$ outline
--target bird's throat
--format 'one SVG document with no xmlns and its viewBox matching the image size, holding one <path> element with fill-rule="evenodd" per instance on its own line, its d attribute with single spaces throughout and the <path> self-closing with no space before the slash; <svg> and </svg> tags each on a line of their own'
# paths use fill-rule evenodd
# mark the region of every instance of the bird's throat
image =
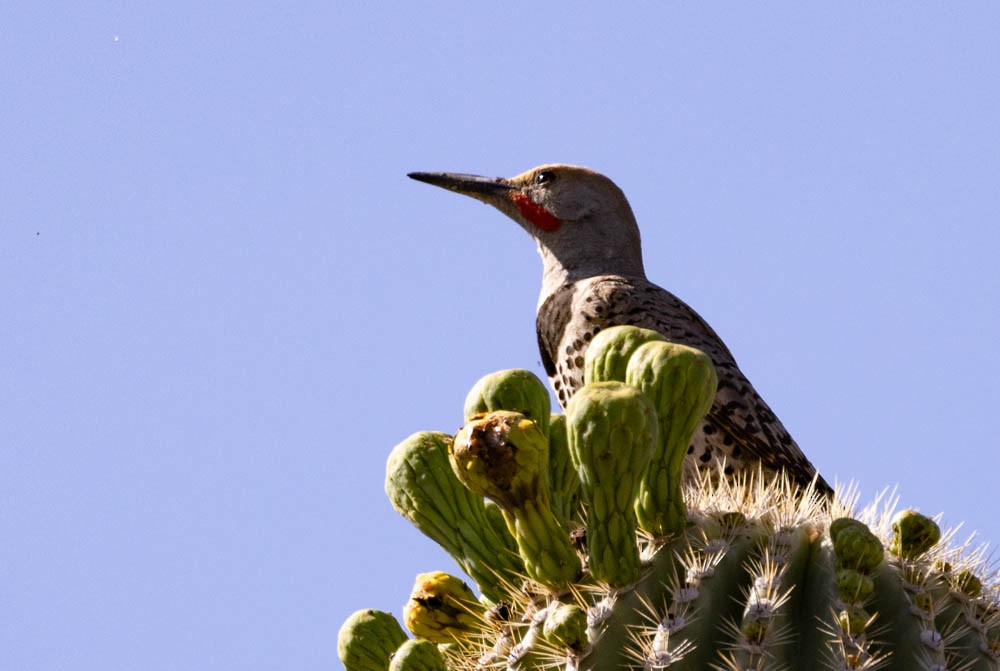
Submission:
<svg viewBox="0 0 1000 671">
<path fill-rule="evenodd" d="M 511 193 L 511 199 L 517 207 L 521 214 L 532 224 L 542 230 L 548 232 L 554 232 L 561 227 L 562 221 L 556 217 L 540 205 L 536 203 L 522 193 Z"/>
</svg>

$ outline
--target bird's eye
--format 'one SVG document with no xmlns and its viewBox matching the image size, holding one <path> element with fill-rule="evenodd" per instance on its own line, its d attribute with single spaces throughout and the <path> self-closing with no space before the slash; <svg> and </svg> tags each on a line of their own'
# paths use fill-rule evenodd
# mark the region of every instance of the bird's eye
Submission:
<svg viewBox="0 0 1000 671">
<path fill-rule="evenodd" d="M 536 174 L 534 181 L 538 185 L 543 185 L 548 184 L 555 181 L 556 177 L 556 172 L 549 170 L 543 170 Z"/>
</svg>

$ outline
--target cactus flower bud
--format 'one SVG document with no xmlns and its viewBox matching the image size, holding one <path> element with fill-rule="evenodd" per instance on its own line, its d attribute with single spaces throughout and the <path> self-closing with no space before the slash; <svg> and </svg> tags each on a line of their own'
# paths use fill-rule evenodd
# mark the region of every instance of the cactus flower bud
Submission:
<svg viewBox="0 0 1000 671">
<path fill-rule="evenodd" d="M 881 542 L 863 523 L 858 522 L 854 524 L 842 523 L 836 526 L 837 534 L 833 539 L 834 551 L 838 567 L 854 569 L 863 573 L 869 573 L 880 564 L 884 556 L 884 548 Z"/>
<path fill-rule="evenodd" d="M 593 338 L 586 352 L 584 366 L 584 383 L 604 381 L 626 382 L 626 372 L 629 360 L 636 349 L 647 342 L 666 340 L 658 331 L 627 325 L 604 328 Z"/>
<path fill-rule="evenodd" d="M 843 632 L 853 637 L 857 637 L 864 633 L 865 629 L 872 620 L 871 616 L 865 609 L 858 606 L 850 606 L 838 613 L 838 622 Z"/>
<path fill-rule="evenodd" d="M 495 372 L 482 377 L 469 392 L 464 403 L 464 421 L 468 422 L 478 415 L 498 410 L 504 410 L 518 412 L 537 423 L 543 433 L 548 433 L 550 417 L 550 398 L 546 385 L 535 375 L 526 369 L 509 369 Z"/>
<path fill-rule="evenodd" d="M 536 424 L 520 413 L 496 410 L 473 420 L 458 432 L 450 448 L 450 458 L 453 471 L 472 493 L 490 498 L 500 506 L 509 529 L 516 541 L 529 578 L 549 587 L 558 588 L 575 579 L 581 571 L 579 559 L 569 542 L 568 534 L 552 512 L 546 479 L 548 460 L 548 440 Z"/>
<path fill-rule="evenodd" d="M 967 597 L 972 598 L 978 597 L 982 594 L 983 584 L 979 578 L 969 570 L 961 570 L 952 577 L 952 586 L 960 593 Z"/>
<path fill-rule="evenodd" d="M 408 639 L 393 655 L 388 671 L 447 671 L 446 660 L 436 645 L 427 639 Z"/>
<path fill-rule="evenodd" d="M 894 516 L 891 524 L 893 535 L 890 549 L 892 553 L 906 559 L 914 559 L 925 553 L 940 540 L 941 534 L 939 526 L 931 519 L 912 509 L 908 509 L 899 512 Z"/>
<path fill-rule="evenodd" d="M 837 570 L 836 575 L 838 595 L 845 603 L 863 603 L 874 593 L 874 581 L 868 576 L 854 569 L 845 568 Z"/>
<path fill-rule="evenodd" d="M 843 530 L 849 527 L 867 527 L 861 522 L 852 518 L 846 517 L 842 517 L 832 521 L 829 526 L 829 536 L 831 541 L 835 541 L 838 534 Z"/>
<path fill-rule="evenodd" d="M 449 643 L 467 634 L 480 630 L 485 611 L 469 587 L 459 578 L 440 571 L 418 574 L 409 599 L 403 608 L 405 626 L 415 635 L 437 643 Z"/>
<path fill-rule="evenodd" d="M 339 631 L 337 645 L 338 655 L 347 671 L 387 671 L 392 653 L 407 639 L 406 634 L 392 615 L 386 612 L 372 609 L 363 609 L 355 612 L 345 621 Z"/>
<path fill-rule="evenodd" d="M 588 646 L 587 629 L 587 614 L 579 605 L 559 603 L 549 607 L 543 630 L 545 638 L 553 644 L 578 652 L 582 651 Z"/>
</svg>

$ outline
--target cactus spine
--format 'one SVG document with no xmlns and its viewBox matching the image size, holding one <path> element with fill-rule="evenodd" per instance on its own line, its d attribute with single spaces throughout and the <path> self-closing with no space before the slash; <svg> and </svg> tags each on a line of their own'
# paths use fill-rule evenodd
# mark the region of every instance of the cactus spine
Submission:
<svg viewBox="0 0 1000 671">
<path fill-rule="evenodd" d="M 444 434 L 417 433 L 392 451 L 385 488 L 397 509 L 450 552 L 483 592 L 480 599 L 458 578 L 439 572 L 419 575 L 403 618 L 416 638 L 408 640 L 389 614 L 360 610 L 342 626 L 337 648 L 348 671 L 438 671 L 576 669 L 769 670 L 850 669 L 898 671 L 1000 670 L 1000 580 L 981 549 L 969 552 L 931 519 L 909 509 L 894 515 L 892 500 L 859 510 L 850 491 L 833 503 L 796 488 L 786 477 L 682 477 L 677 455 L 699 421 L 716 383 L 699 355 L 622 326 L 596 352 L 603 357 L 587 374 L 619 376 L 615 382 L 590 380 L 568 406 L 566 416 L 553 416 L 547 433 L 538 424 L 541 403 L 529 410 L 516 386 L 523 373 L 499 374 L 476 388 L 500 388 L 514 380 L 503 394 L 474 394 L 494 399 L 475 411 L 453 440 Z M 586 549 L 583 567 L 569 540 L 569 524 L 583 525 L 574 535 Z M 501 513 L 483 503 L 483 495 L 497 502 Z M 498 408 L 500 395 L 517 408 Z"/>
</svg>

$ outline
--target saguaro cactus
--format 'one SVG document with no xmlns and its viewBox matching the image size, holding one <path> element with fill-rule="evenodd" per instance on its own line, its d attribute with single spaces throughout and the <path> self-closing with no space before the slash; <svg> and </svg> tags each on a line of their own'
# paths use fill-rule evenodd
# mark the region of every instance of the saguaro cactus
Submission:
<svg viewBox="0 0 1000 671">
<path fill-rule="evenodd" d="M 479 599 L 461 579 L 438 571 L 419 575 L 403 614 L 413 640 L 386 613 L 359 610 L 342 628 L 337 648 L 348 671 L 438 671 L 575 669 L 586 670 L 643 669 L 759 671 L 774 670 L 1000 671 L 1000 587 L 997 570 L 979 552 L 951 546 L 935 521 L 911 509 L 893 515 L 891 504 L 857 510 L 853 497 L 832 501 L 801 491 L 781 476 L 683 476 L 674 455 L 700 420 L 715 384 L 701 354 L 628 331 L 628 339 L 601 364 L 624 379 L 586 385 L 546 430 L 523 414 L 526 405 L 519 393 L 493 395 L 485 414 L 475 411 L 453 441 L 444 434 L 416 434 L 392 451 L 386 488 L 396 508 L 447 549 L 483 592 Z M 500 524 L 481 497 L 492 498 L 502 508 Z M 574 534 L 580 556 L 570 543 L 568 521 L 581 525 Z M 500 395 L 518 408 L 500 408 Z M 491 566 L 489 556 L 506 558 Z"/>
</svg>

